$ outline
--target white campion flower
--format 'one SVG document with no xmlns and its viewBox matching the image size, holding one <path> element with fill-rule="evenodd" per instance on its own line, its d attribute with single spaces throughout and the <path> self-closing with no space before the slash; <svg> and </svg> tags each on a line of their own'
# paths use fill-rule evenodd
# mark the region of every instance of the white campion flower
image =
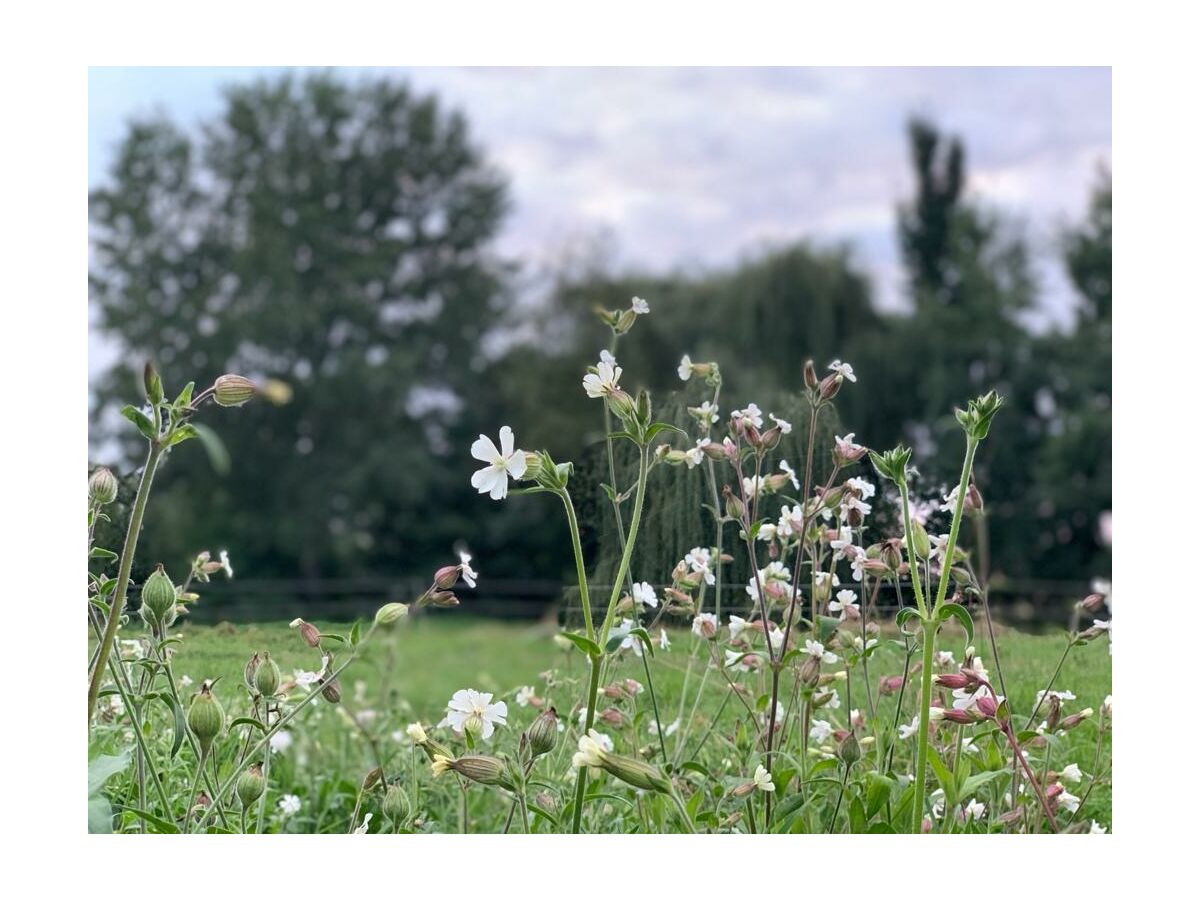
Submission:
<svg viewBox="0 0 1200 900">
<path fill-rule="evenodd" d="M 810 728 L 809 737 L 812 742 L 819 744 L 824 742 L 832 736 L 835 729 L 829 722 L 819 719 L 814 719 Z"/>
<path fill-rule="evenodd" d="M 621 367 L 611 363 L 601 360 L 596 367 L 597 371 L 585 374 L 582 384 L 588 397 L 594 399 L 602 398 L 616 391 L 619 387 L 619 379 L 622 373 Z"/>
<path fill-rule="evenodd" d="M 460 551 L 460 574 L 466 584 L 471 588 L 475 588 L 478 574 L 470 565 L 472 557 L 470 554 L 464 551 Z"/>
<path fill-rule="evenodd" d="M 758 764 L 753 777 L 753 782 L 756 788 L 764 792 L 771 793 L 775 792 L 775 786 L 771 775 L 762 764 Z"/>
<path fill-rule="evenodd" d="M 586 767 L 592 769 L 601 769 L 607 752 L 601 741 L 602 735 L 594 729 L 590 729 L 587 734 L 580 736 L 577 746 L 577 751 L 572 758 L 572 766 L 577 769 Z"/>
<path fill-rule="evenodd" d="M 693 469 L 702 464 L 705 458 L 703 447 L 698 444 L 697 446 L 684 451 L 684 460 L 689 470 Z"/>
<path fill-rule="evenodd" d="M 427 735 L 423 727 L 420 723 L 410 723 L 405 730 L 407 735 L 415 744 L 424 744 L 428 739 Z"/>
<path fill-rule="evenodd" d="M 455 733 L 461 736 L 467 729 L 485 741 L 494 733 L 496 725 L 506 725 L 507 706 L 504 701 L 491 702 L 493 694 L 485 692 L 480 692 L 473 689 L 464 689 L 456 691 L 448 705 L 445 718 L 439 723 L 439 727 L 450 726 Z"/>
<path fill-rule="evenodd" d="M 842 376 L 844 379 L 853 383 L 857 380 L 852 366 L 848 364 L 836 359 L 830 364 L 829 369 Z"/>
<path fill-rule="evenodd" d="M 285 794 L 280 799 L 278 803 L 278 809 L 283 816 L 289 817 L 299 812 L 301 808 L 301 802 L 297 795 L 291 794 Z"/>
<path fill-rule="evenodd" d="M 696 636 L 707 639 L 714 637 L 719 629 L 719 621 L 713 613 L 700 613 L 694 617 L 691 630 Z"/>
<path fill-rule="evenodd" d="M 1108 694 L 1102 704 L 1101 712 L 1104 717 L 1111 719 L 1112 715 L 1112 695 Z"/>
<path fill-rule="evenodd" d="M 855 476 L 848 479 L 845 484 L 861 494 L 864 499 L 870 499 L 874 497 L 876 493 L 876 488 L 874 484 L 863 478 Z"/>
<path fill-rule="evenodd" d="M 1059 805 L 1070 813 L 1076 813 L 1081 803 L 1081 798 L 1070 793 L 1065 790 L 1058 794 L 1056 798 Z"/>
<path fill-rule="evenodd" d="M 862 653 L 875 647 L 880 643 L 876 638 L 868 638 L 864 645 L 863 638 L 859 635 L 854 636 L 853 644 L 855 649 Z"/>
<path fill-rule="evenodd" d="M 835 444 L 836 450 L 839 456 L 847 458 L 851 458 L 865 450 L 865 447 L 854 442 L 855 433 L 849 433 L 844 436 L 835 436 Z"/>
<path fill-rule="evenodd" d="M 778 525 L 771 523 L 765 523 L 760 526 L 757 535 L 757 539 L 768 543 L 776 539 L 778 532 Z"/>
<path fill-rule="evenodd" d="M 678 718 L 663 728 L 662 732 L 665 737 L 669 737 L 677 731 L 681 724 L 681 719 Z M 659 730 L 657 721 L 651 720 L 648 725 L 648 729 L 651 735 L 657 735 Z"/>
<path fill-rule="evenodd" d="M 919 714 L 914 716 L 910 723 L 898 725 L 897 735 L 900 740 L 906 740 L 918 731 L 920 727 L 920 719 Z"/>
<path fill-rule="evenodd" d="M 693 373 L 693 364 L 688 354 L 684 354 L 677 368 L 677 373 L 680 379 L 685 382 L 689 380 Z"/>
<path fill-rule="evenodd" d="M 986 817 L 986 805 L 975 798 L 971 798 L 962 810 L 964 821 L 978 821 Z"/>
<path fill-rule="evenodd" d="M 354 829 L 353 834 L 360 835 L 369 833 L 369 826 L 370 822 L 373 817 L 373 812 L 367 812 L 364 817 L 362 822 L 358 827 Z"/>
<path fill-rule="evenodd" d="M 735 669 L 741 672 L 749 672 L 752 670 L 748 661 L 752 655 L 739 651 L 726 649 L 724 668 L 729 669 Z"/>
<path fill-rule="evenodd" d="M 787 461 L 785 459 L 780 461 L 779 465 L 779 469 L 788 476 L 794 490 L 800 490 L 800 485 L 796 473 Z"/>
<path fill-rule="evenodd" d="M 643 650 L 642 643 L 639 637 L 635 636 L 630 633 L 636 626 L 633 620 L 627 618 L 622 620 L 618 627 L 612 628 L 612 637 L 623 637 L 618 649 L 625 650 L 631 650 L 637 657 L 641 658 Z"/>
<path fill-rule="evenodd" d="M 615 357 L 611 352 L 606 349 L 600 351 L 600 361 L 608 364 L 612 366 L 616 366 L 617 362 Z"/>
<path fill-rule="evenodd" d="M 1077 763 L 1072 763 L 1063 768 L 1059 774 L 1063 780 L 1073 783 L 1078 783 L 1083 779 L 1083 774 Z"/>
<path fill-rule="evenodd" d="M 749 623 L 744 618 L 734 615 L 730 615 L 728 625 L 731 641 L 736 641 L 747 628 Z"/>
<path fill-rule="evenodd" d="M 506 496 L 508 488 L 508 478 L 519 479 L 526 471 L 526 461 L 524 451 L 514 449 L 514 436 L 511 427 L 504 425 L 499 432 L 501 447 L 499 451 L 491 439 L 482 434 L 472 445 L 470 451 L 473 458 L 488 463 L 488 466 L 473 473 L 470 484 L 481 494 L 488 493 L 493 500 L 501 500 Z"/>
<path fill-rule="evenodd" d="M 766 480 L 763 476 L 755 476 L 742 477 L 742 485 L 745 496 L 749 499 L 755 498 L 766 486 Z"/>
<path fill-rule="evenodd" d="M 671 643 L 665 628 L 660 628 L 660 633 L 658 643 L 661 650 L 669 650 Z"/>
<path fill-rule="evenodd" d="M 1107 828 L 1099 823 L 1095 820 L 1091 820 L 1091 824 L 1089 828 L 1088 834 L 1098 834 L 1102 835 L 1107 833 Z"/>
<path fill-rule="evenodd" d="M 269 746 L 272 753 L 282 753 L 289 749 L 293 743 L 293 738 L 291 732 L 284 730 L 279 730 L 274 733 L 269 740 Z"/>
<path fill-rule="evenodd" d="M 222 569 L 225 573 L 227 578 L 231 580 L 234 576 L 234 573 L 228 553 L 226 550 L 221 550 L 219 556 L 219 561 Z"/>
<path fill-rule="evenodd" d="M 769 418 L 779 427 L 782 434 L 790 434 L 793 427 L 791 423 L 787 421 L 777 417 L 773 414 L 769 414 Z"/>
<path fill-rule="evenodd" d="M 756 428 L 761 429 L 763 425 L 763 419 L 762 412 L 756 403 L 750 403 L 746 408 L 734 411 L 730 417 L 736 420 L 744 418 Z"/>
<path fill-rule="evenodd" d="M 631 304 L 631 308 L 634 313 L 638 315 L 644 315 L 649 314 L 650 308 L 647 301 L 639 297 L 636 296 L 632 298 Z"/>
<path fill-rule="evenodd" d="M 857 595 L 854 591 L 848 590 L 839 590 L 835 599 L 831 600 L 829 604 L 829 609 L 830 613 L 838 613 L 840 620 L 844 621 L 850 611 L 858 612 Z"/>
<path fill-rule="evenodd" d="M 701 425 L 710 426 L 717 423 L 719 416 L 719 406 L 706 400 L 698 407 L 689 408 L 689 412 L 696 418 Z"/>
<path fill-rule="evenodd" d="M 693 573 L 703 574 L 707 584 L 711 585 L 715 584 L 715 575 L 711 568 L 712 555 L 709 548 L 699 547 L 694 547 L 684 556 L 684 561 Z"/>
<path fill-rule="evenodd" d="M 956 665 L 954 656 L 952 651 L 936 651 L 935 656 L 935 661 L 937 665 L 944 667 L 951 667 Z"/>
<path fill-rule="evenodd" d="M 805 639 L 805 652 L 809 655 L 825 663 L 829 664 L 836 663 L 838 658 L 835 654 L 827 650 L 820 642 L 810 639 Z"/>
<path fill-rule="evenodd" d="M 644 581 L 634 583 L 632 594 L 633 599 L 639 606 L 646 607 L 657 608 L 659 600 L 653 587 L 650 583 Z"/>
<path fill-rule="evenodd" d="M 516 693 L 515 701 L 519 707 L 527 707 L 536 695 L 535 688 L 531 686 L 521 686 Z"/>
<path fill-rule="evenodd" d="M 179 686 L 185 688 L 191 686 L 194 682 L 189 676 L 185 674 L 179 678 Z"/>
</svg>

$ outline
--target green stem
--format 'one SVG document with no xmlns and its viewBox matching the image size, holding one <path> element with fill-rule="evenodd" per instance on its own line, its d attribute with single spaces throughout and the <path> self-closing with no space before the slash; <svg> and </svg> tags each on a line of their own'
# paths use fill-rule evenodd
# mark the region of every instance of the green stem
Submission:
<svg viewBox="0 0 1200 900">
<path fill-rule="evenodd" d="M 918 610 L 923 619 L 927 614 L 927 610 L 920 582 L 920 573 L 918 565 L 911 519 L 907 480 L 906 477 L 899 482 L 906 546 L 910 570 L 909 576 Z"/>
<path fill-rule="evenodd" d="M 943 559 L 936 598 L 933 609 L 935 614 L 945 600 L 958 537 L 974 458 L 978 444 L 977 440 L 968 438 L 949 536 Z"/>
<path fill-rule="evenodd" d="M 914 777 L 914 789 L 911 833 L 920 835 L 925 806 L 930 707 L 932 699 L 932 685 L 935 643 L 937 627 L 936 622 L 923 620 L 923 658 L 918 740 L 916 771 Z"/>
<path fill-rule="evenodd" d="M 583 556 L 578 522 L 573 503 L 568 492 L 564 489 L 560 495 L 566 511 L 576 568 L 581 601 L 587 635 L 590 640 L 594 640 L 594 632 L 586 572 Z"/>
<path fill-rule="evenodd" d="M 695 828 L 685 806 L 675 790 L 671 790 L 670 796 L 678 812 L 680 818 L 688 834 L 695 834 Z"/>
<path fill-rule="evenodd" d="M 599 634 L 599 642 L 602 651 L 607 641 L 624 580 L 629 569 L 633 549 L 636 543 L 636 539 L 642 515 L 646 489 L 648 469 L 648 447 L 639 447 L 639 469 L 635 500 L 628 537 L 618 571 L 615 576 L 603 626 Z"/>
<path fill-rule="evenodd" d="M 163 451 L 157 441 L 152 441 L 150 446 L 146 462 L 135 498 L 122 551 L 117 583 L 107 621 L 101 637 L 96 660 L 91 676 L 88 694 L 88 727 L 90 732 L 93 714 L 110 654 L 124 609 L 133 561 L 152 482 Z"/>
<path fill-rule="evenodd" d="M 595 699 L 599 691 L 600 671 L 600 658 L 591 657 L 590 662 L 591 670 L 589 682 L 589 690 L 586 716 L 585 733 L 592 728 L 594 723 L 595 707 Z M 583 802 L 586 785 L 587 768 L 583 766 L 578 769 L 572 827 L 572 834 L 579 834 L 580 828 Z"/>
</svg>

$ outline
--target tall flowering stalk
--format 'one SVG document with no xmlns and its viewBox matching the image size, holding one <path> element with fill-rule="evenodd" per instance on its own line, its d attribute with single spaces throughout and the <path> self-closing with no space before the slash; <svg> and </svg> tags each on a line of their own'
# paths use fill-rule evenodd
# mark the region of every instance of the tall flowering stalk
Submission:
<svg viewBox="0 0 1200 900">
<path fill-rule="evenodd" d="M 916 608 L 903 609 L 896 617 L 900 625 L 916 617 L 919 623 L 922 639 L 922 663 L 917 756 L 916 760 L 911 827 L 912 833 L 920 833 L 925 810 L 930 714 L 936 637 L 941 624 L 953 615 L 971 632 L 970 615 L 961 605 L 946 603 L 950 572 L 954 562 L 965 499 L 969 488 L 976 450 L 988 433 L 992 419 L 1003 403 L 1003 399 L 993 391 L 969 402 L 967 410 L 956 410 L 956 416 L 966 434 L 966 449 L 959 483 L 952 496 L 954 502 L 952 523 L 941 561 L 941 571 L 935 597 L 926 598 L 921 588 L 915 535 L 909 503 L 908 478 L 911 449 L 899 446 L 883 454 L 871 453 L 872 461 L 880 475 L 894 482 L 900 491 L 907 552 Z"/>
</svg>

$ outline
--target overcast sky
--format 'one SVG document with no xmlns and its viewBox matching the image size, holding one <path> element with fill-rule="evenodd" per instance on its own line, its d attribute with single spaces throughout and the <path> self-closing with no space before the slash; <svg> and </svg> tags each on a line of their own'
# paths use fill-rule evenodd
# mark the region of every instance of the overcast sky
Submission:
<svg viewBox="0 0 1200 900">
<path fill-rule="evenodd" d="M 895 235 L 895 208 L 912 189 L 903 131 L 907 117 L 920 112 L 966 140 L 970 193 L 1024 221 L 1040 255 L 1039 271 L 1046 289 L 1044 321 L 1064 320 L 1074 300 L 1051 253 L 1058 227 L 1082 214 L 1099 166 L 1111 160 L 1111 74 L 1101 69 L 529 69 L 375 69 L 436 93 L 466 113 L 476 138 L 511 181 L 514 209 L 501 235 L 500 250 L 536 264 L 556 257 L 568 243 L 591 235 L 609 233 L 619 261 L 658 270 L 682 264 L 718 266 L 766 244 L 801 238 L 852 242 L 861 263 L 873 273 L 877 300 L 885 308 L 902 302 Z M 101 183 L 129 117 L 160 111 L 189 127 L 221 111 L 221 86 L 271 73 L 270 69 L 92 69 L 89 78 L 89 184 Z M 108 355 L 94 341 L 92 371 Z"/>
</svg>

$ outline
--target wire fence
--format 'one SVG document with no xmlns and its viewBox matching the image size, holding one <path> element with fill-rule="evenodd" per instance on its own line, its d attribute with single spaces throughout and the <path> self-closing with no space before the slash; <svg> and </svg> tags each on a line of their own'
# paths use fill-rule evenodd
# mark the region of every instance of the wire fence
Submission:
<svg viewBox="0 0 1200 900">
<path fill-rule="evenodd" d="M 371 616 L 382 603 L 393 601 L 410 602 L 422 594 L 428 585 L 428 576 L 381 576 L 340 579 L 241 579 L 198 586 L 202 601 L 194 605 L 189 618 L 199 623 L 268 621 L 301 617 L 337 621 Z M 459 590 L 462 611 L 481 616 L 513 620 L 531 620 L 554 616 L 562 625 L 581 625 L 584 618 L 577 585 L 552 580 L 487 579 L 475 590 Z M 1069 623 L 1074 604 L 1090 591 L 1086 582 L 1025 580 L 999 582 L 988 589 L 992 614 L 1009 625 L 1028 628 L 1050 627 Z M 907 588 L 902 586 L 900 597 L 891 584 L 882 585 L 873 608 L 884 617 L 913 602 Z M 751 602 L 742 584 L 724 585 L 721 592 L 722 615 L 749 613 Z M 613 586 L 597 582 L 588 584 L 594 608 L 603 609 Z M 704 607 L 710 612 L 716 607 L 714 589 L 708 587 Z M 434 615 L 452 611 L 430 609 Z"/>
</svg>

